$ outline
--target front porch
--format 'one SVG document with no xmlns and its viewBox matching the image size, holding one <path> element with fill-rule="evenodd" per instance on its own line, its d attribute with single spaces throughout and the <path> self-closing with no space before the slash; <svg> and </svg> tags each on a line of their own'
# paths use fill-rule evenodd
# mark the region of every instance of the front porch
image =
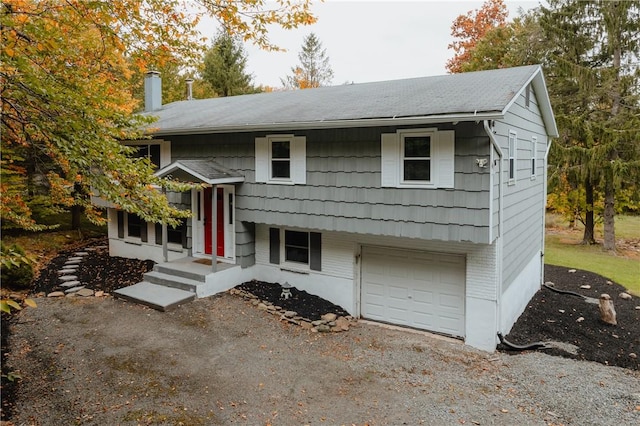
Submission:
<svg viewBox="0 0 640 426">
<path fill-rule="evenodd" d="M 165 311 L 198 298 L 207 297 L 228 290 L 249 279 L 248 274 L 238 265 L 218 261 L 214 272 L 210 259 L 187 256 L 173 261 L 159 263 L 155 265 L 153 270 L 144 274 L 142 282 L 114 291 L 115 297 L 146 305 L 158 310 Z"/>
</svg>

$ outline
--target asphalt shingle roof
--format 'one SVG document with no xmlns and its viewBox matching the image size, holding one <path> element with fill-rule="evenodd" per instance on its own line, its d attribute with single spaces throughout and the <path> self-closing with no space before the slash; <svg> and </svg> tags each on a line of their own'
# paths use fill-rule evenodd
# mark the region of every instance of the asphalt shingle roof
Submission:
<svg viewBox="0 0 640 426">
<path fill-rule="evenodd" d="M 158 134 L 189 130 L 191 132 L 231 129 L 240 130 L 244 127 L 258 128 L 262 126 L 268 128 L 276 124 L 305 124 L 312 129 L 314 123 L 356 120 L 368 120 L 451 115 L 469 115 L 503 112 L 513 99 L 540 70 L 538 65 L 438 76 L 336 86 L 310 89 L 174 102 L 163 106 L 160 110 L 147 113 L 158 117 L 158 121 L 151 125 Z"/>
</svg>

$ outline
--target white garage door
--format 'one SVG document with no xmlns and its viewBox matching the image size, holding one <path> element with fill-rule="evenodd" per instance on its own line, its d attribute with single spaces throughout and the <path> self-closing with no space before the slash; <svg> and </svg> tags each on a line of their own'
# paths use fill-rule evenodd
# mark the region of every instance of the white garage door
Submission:
<svg viewBox="0 0 640 426">
<path fill-rule="evenodd" d="M 369 319 L 433 331 L 455 336 L 464 337 L 465 286 L 465 259 L 461 256 L 445 255 L 415 251 L 373 247 L 363 247 L 362 255 L 361 302 L 361 316 Z"/>
</svg>

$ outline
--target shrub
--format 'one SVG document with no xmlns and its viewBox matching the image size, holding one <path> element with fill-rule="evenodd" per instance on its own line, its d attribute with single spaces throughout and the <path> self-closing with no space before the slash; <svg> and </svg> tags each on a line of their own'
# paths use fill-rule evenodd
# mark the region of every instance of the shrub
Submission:
<svg viewBox="0 0 640 426">
<path fill-rule="evenodd" d="M 0 270 L 1 274 L 0 278 L 2 285 L 8 288 L 16 290 L 28 289 L 34 276 L 33 266 L 28 261 L 24 260 L 15 262 L 5 261 L 7 259 L 27 259 L 25 251 L 19 246 L 14 244 L 9 247 L 2 245 L 0 247 L 3 261 L 1 264 Z"/>
</svg>

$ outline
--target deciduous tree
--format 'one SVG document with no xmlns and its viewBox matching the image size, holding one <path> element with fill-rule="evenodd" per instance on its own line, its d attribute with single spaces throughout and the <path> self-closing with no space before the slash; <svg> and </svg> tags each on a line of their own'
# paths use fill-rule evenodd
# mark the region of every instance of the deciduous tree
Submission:
<svg viewBox="0 0 640 426">
<path fill-rule="evenodd" d="M 32 217 L 30 186 L 35 175 L 47 191 L 47 203 L 51 206 L 83 206 L 90 220 L 98 223 L 105 220 L 90 203 L 89 194 L 96 193 L 126 211 L 135 213 L 147 221 L 174 224 L 187 213 L 172 207 L 157 188 L 184 190 L 186 185 L 153 176 L 154 168 L 147 160 L 131 158 L 132 150 L 121 145 L 121 141 L 143 137 L 141 129 L 150 124 L 150 119 L 133 114 L 138 107 L 130 84 L 133 78 L 147 70 L 195 60 L 201 53 L 202 41 L 196 27 L 199 17 L 206 13 L 217 18 L 228 30 L 267 49 L 274 49 L 268 38 L 267 27 L 274 24 L 289 28 L 314 22 L 315 18 L 309 13 L 309 0 L 276 0 L 276 8 L 268 7 L 264 0 L 201 0 L 191 4 L 197 8 L 195 14 L 187 14 L 183 0 L 113 0 L 109 1 L 53 0 L 4 0 L 0 3 L 1 45 L 0 94 L 2 101 L 1 131 L 0 200 L 2 220 L 27 229 L 40 229 Z"/>
<path fill-rule="evenodd" d="M 330 65 L 326 50 L 322 46 L 321 42 L 314 33 L 311 33 L 304 38 L 302 49 L 298 56 L 300 64 L 291 68 L 292 74 L 281 80 L 283 86 L 296 89 L 301 89 L 312 88 L 329 85 L 333 77 L 333 71 Z"/>
<path fill-rule="evenodd" d="M 508 12 L 503 0 L 487 0 L 480 9 L 475 9 L 457 17 L 453 23 L 451 29 L 451 34 L 455 39 L 448 47 L 454 50 L 454 57 L 448 60 L 446 66 L 447 70 L 452 73 L 462 72 L 461 65 L 469 61 L 470 53 L 478 41 L 483 38 L 488 31 L 494 28 L 505 26 Z"/>
</svg>

